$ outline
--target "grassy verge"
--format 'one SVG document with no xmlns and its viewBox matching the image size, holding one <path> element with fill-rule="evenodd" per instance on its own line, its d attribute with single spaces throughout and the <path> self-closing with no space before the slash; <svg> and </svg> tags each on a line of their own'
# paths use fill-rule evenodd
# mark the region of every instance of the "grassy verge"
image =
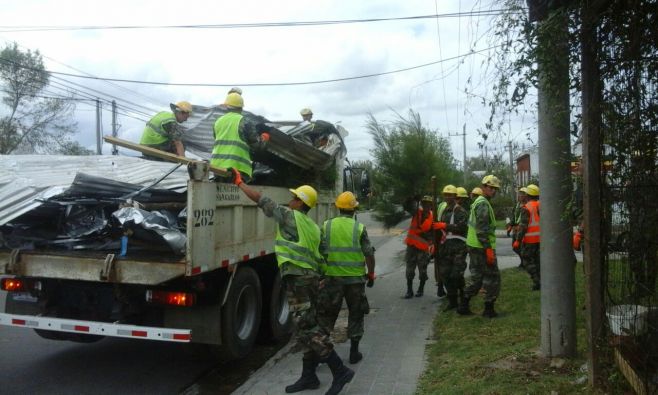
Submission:
<svg viewBox="0 0 658 395">
<path fill-rule="evenodd" d="M 479 316 L 483 308 L 482 296 L 472 299 L 471 308 L 477 315 L 467 317 L 458 316 L 454 311 L 438 314 L 434 324 L 435 343 L 428 348 L 428 365 L 418 385 L 417 394 L 577 394 L 632 393 L 621 375 L 614 367 L 610 366 L 609 388 L 604 391 L 595 391 L 588 387 L 585 354 L 587 347 L 584 312 L 584 294 L 581 263 L 576 270 L 577 357 L 572 359 L 548 359 L 540 356 L 540 293 L 530 291 L 531 283 L 527 273 L 514 269 L 502 270 L 501 294 L 495 307 L 500 316 L 492 320 Z"/>
</svg>

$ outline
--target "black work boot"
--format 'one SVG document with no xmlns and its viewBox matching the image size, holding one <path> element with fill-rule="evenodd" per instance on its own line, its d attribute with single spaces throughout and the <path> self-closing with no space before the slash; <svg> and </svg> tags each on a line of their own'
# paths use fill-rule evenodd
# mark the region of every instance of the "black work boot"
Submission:
<svg viewBox="0 0 658 395">
<path fill-rule="evenodd" d="M 485 302 L 485 308 L 482 314 L 483 317 L 492 318 L 497 317 L 498 314 L 494 311 L 494 303 L 493 301 L 491 302 Z"/>
<path fill-rule="evenodd" d="M 303 365 L 302 374 L 300 378 L 293 384 L 286 386 L 285 391 L 287 393 L 294 393 L 302 391 L 308 389 L 316 389 L 320 387 L 320 382 L 315 372 L 317 367 L 319 363 L 317 359 L 303 359 Z"/>
<path fill-rule="evenodd" d="M 423 296 L 425 283 L 425 280 L 420 280 L 419 286 L 417 292 L 415 296 L 418 297 L 419 297 Z"/>
<path fill-rule="evenodd" d="M 461 315 L 473 315 L 473 313 L 470 309 L 470 297 L 463 296 L 457 309 L 457 313 Z"/>
<path fill-rule="evenodd" d="M 332 373 L 333 379 L 331 387 L 324 395 L 335 395 L 339 393 L 347 383 L 351 381 L 355 374 L 353 370 L 344 365 L 341 359 L 334 350 L 329 355 L 325 360 L 329 367 Z"/>
<path fill-rule="evenodd" d="M 448 305 L 442 310 L 445 312 L 456 308 L 460 305 L 458 305 L 458 300 L 457 295 L 449 295 L 447 296 L 448 300 Z"/>
<path fill-rule="evenodd" d="M 363 357 L 362 353 L 358 351 L 359 344 L 359 340 L 356 340 L 352 339 L 351 342 L 350 352 L 349 359 L 350 364 L 354 364 L 359 362 Z"/>
<path fill-rule="evenodd" d="M 412 298 L 413 296 L 413 286 L 412 288 L 413 279 L 407 279 L 407 292 L 404 297 L 406 299 Z"/>
<path fill-rule="evenodd" d="M 442 281 L 439 281 L 437 285 L 437 297 L 440 299 L 446 297 L 446 293 L 444 287 L 444 285 Z"/>
</svg>

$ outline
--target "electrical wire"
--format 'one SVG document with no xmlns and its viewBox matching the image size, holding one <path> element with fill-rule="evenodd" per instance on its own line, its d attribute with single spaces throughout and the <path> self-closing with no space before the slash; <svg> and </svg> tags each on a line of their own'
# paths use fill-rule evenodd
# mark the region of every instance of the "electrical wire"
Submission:
<svg viewBox="0 0 658 395">
<path fill-rule="evenodd" d="M 155 25 L 151 26 L 141 25 L 135 25 L 113 26 L 109 25 L 101 26 L 67 26 L 45 25 L 28 25 L 18 26 L 4 25 L 0 26 L 0 32 L 21 32 L 54 31 L 93 30 L 113 30 L 136 29 L 223 29 L 246 28 L 287 27 L 297 27 L 346 24 L 367 23 L 394 21 L 416 20 L 442 18 L 457 18 L 479 16 L 497 16 L 507 12 L 526 12 L 522 9 L 506 10 L 508 9 L 497 9 L 495 10 L 487 10 L 464 12 L 400 17 L 333 20 L 309 21 L 273 22 L 245 23 L 227 24 L 202 24 L 180 25 Z"/>
</svg>

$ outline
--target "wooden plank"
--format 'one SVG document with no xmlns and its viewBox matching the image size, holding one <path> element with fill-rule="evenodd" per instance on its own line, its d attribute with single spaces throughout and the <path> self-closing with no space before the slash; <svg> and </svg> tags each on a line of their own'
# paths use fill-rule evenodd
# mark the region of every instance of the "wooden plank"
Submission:
<svg viewBox="0 0 658 395">
<path fill-rule="evenodd" d="M 177 155 L 156 149 L 132 142 L 114 137 L 110 136 L 104 136 L 103 138 L 106 142 L 143 153 L 148 155 L 172 162 L 177 163 L 181 163 L 187 165 L 191 163 L 200 162 L 200 161 Z M 225 169 L 209 166 L 209 171 L 220 176 L 226 177 L 231 176 L 231 173 Z"/>
</svg>

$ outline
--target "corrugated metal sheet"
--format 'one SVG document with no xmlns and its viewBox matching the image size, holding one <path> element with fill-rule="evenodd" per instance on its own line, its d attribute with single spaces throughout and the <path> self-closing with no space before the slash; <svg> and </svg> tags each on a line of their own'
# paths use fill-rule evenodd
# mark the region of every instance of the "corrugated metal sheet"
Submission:
<svg viewBox="0 0 658 395">
<path fill-rule="evenodd" d="M 0 155 L 0 225 L 6 224 L 13 219 L 41 205 L 41 201 L 62 193 L 70 187 L 77 173 L 83 173 L 128 183 L 145 186 L 155 181 L 175 166 L 173 163 L 151 161 L 135 157 L 113 156 L 64 156 L 42 155 Z M 155 187 L 183 192 L 186 188 L 189 177 L 186 167 L 182 166 Z"/>
<path fill-rule="evenodd" d="M 293 138 L 281 130 L 290 130 L 290 122 L 276 123 L 244 110 L 241 114 L 255 125 L 264 125 L 270 128 L 270 140 L 267 146 L 267 151 L 304 169 L 324 169 L 331 165 L 333 156 L 328 153 L 314 147 L 303 139 Z M 192 116 L 182 125 L 188 129 L 182 137 L 187 150 L 204 159 L 209 159 L 214 143 L 214 135 L 213 128 L 216 120 L 227 112 L 223 106 L 206 107 L 194 105 Z M 346 129 L 340 128 L 341 133 L 347 134 Z"/>
</svg>

